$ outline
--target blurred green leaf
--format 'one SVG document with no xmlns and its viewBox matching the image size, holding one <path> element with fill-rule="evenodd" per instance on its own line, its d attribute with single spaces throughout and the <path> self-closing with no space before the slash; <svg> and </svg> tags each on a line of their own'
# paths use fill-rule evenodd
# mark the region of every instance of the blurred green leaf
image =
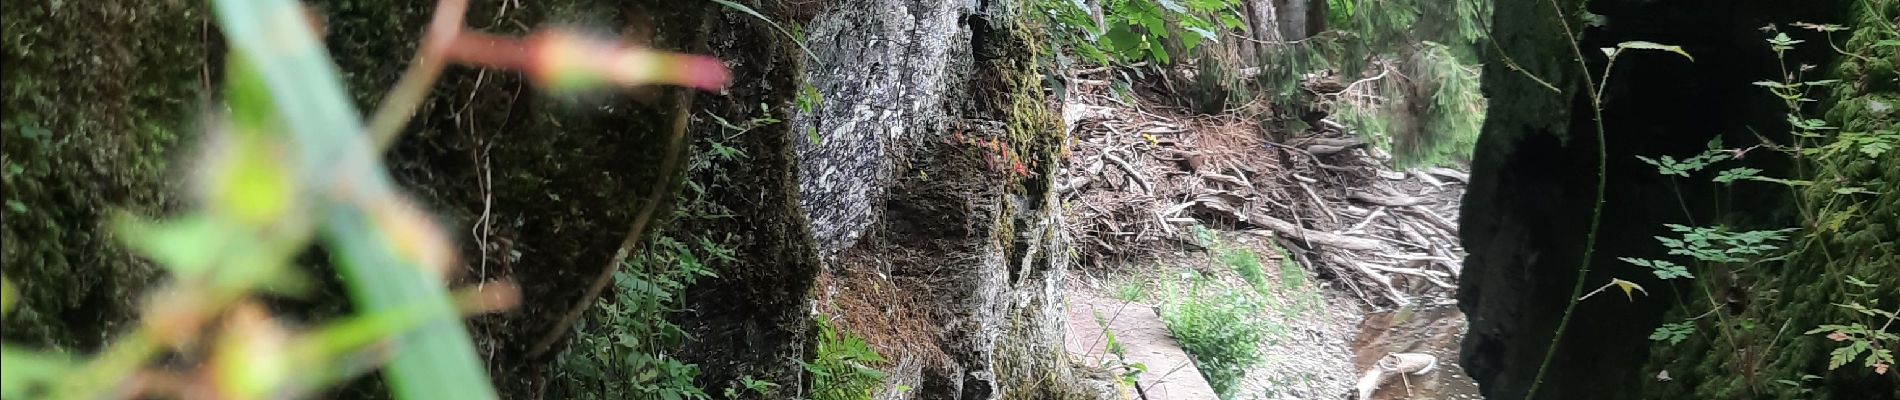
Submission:
<svg viewBox="0 0 1900 400">
<path fill-rule="evenodd" d="M 217 19 L 235 54 L 245 55 L 267 88 L 291 138 L 301 182 L 314 188 L 345 184 L 353 197 L 389 202 L 395 198 L 387 173 L 373 164 L 375 155 L 363 131 L 363 121 L 346 93 L 336 68 L 309 27 L 299 6 L 289 0 L 214 0 Z M 421 307 L 427 311 L 456 315 L 443 281 L 401 258 L 360 210 L 343 206 L 325 207 L 323 230 L 331 245 L 340 272 L 358 311 L 372 313 L 403 307 Z M 444 318 L 423 322 L 422 328 L 401 336 L 384 376 L 396 398 L 407 399 L 441 398 L 490 399 L 497 398 L 466 331 L 458 319 Z"/>
<path fill-rule="evenodd" d="M 43 389 L 64 376 L 69 371 L 73 370 L 75 366 L 72 360 L 64 354 L 32 351 L 9 345 L 0 344 L 0 398 L 16 399 L 27 398 L 37 388 Z"/>
<path fill-rule="evenodd" d="M 0 277 L 0 317 L 10 314 L 18 299 L 18 295 L 17 290 L 10 281 Z"/>
<path fill-rule="evenodd" d="M 141 220 L 130 217 L 121 217 L 114 225 L 115 231 L 132 249 L 149 258 L 175 275 L 188 279 L 204 276 L 213 268 L 220 249 L 228 247 L 236 232 L 201 215 L 189 215 L 165 222 L 157 222 Z"/>
<path fill-rule="evenodd" d="M 231 109 L 231 120 L 240 135 L 246 136 L 273 133 L 281 126 L 269 89 L 256 69 L 239 52 L 227 57 L 226 68 L 227 79 L 225 104 Z"/>
<path fill-rule="evenodd" d="M 213 192 L 206 196 L 212 200 L 211 210 L 230 214 L 242 222 L 256 226 L 262 226 L 281 219 L 291 209 L 296 190 L 292 173 L 279 156 L 271 151 L 264 140 L 253 136 L 242 136 L 233 138 L 237 143 L 229 148 L 230 153 L 213 156 L 230 158 L 229 163 L 213 168 Z"/>
<path fill-rule="evenodd" d="M 419 307 L 430 315 L 455 316 L 454 308 L 441 281 L 418 266 L 403 261 L 387 243 L 376 239 L 382 236 L 361 234 L 376 230 L 358 210 L 333 209 L 324 230 L 334 247 L 334 256 L 353 299 L 364 311 L 371 313 L 406 307 Z M 466 331 L 459 319 L 448 317 L 432 318 L 417 329 L 401 335 L 397 344 L 397 354 L 385 371 L 398 398 L 421 399 L 429 398 L 488 399 L 496 398 Z"/>
<path fill-rule="evenodd" d="M 1693 62 L 1694 58 L 1680 46 L 1668 45 L 1645 41 L 1629 41 L 1620 43 L 1617 46 L 1619 50 L 1624 49 L 1652 50 L 1669 52 L 1677 54 L 1682 56 Z"/>
</svg>

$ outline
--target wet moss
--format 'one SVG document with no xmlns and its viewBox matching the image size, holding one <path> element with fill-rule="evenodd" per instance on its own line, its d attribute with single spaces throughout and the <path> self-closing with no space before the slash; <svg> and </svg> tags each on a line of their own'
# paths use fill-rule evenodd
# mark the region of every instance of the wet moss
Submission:
<svg viewBox="0 0 1900 400">
<path fill-rule="evenodd" d="M 59 3 L 8 1 L 1 5 L 0 26 L 6 26 L 0 60 L 4 65 L 4 91 L 0 93 L 0 167 L 4 172 L 4 206 L 0 214 L 0 261 L 6 277 L 21 288 L 21 308 L 7 318 L 4 339 L 19 344 L 92 349 L 133 318 L 138 295 L 154 275 L 153 267 L 120 248 L 102 228 L 103 220 L 116 210 L 152 216 L 177 204 L 170 178 L 180 145 L 195 136 L 198 107 L 209 83 L 207 38 L 215 35 L 206 24 L 206 11 L 200 2 Z"/>
<path fill-rule="evenodd" d="M 8 316 L 3 337 L 13 344 L 94 348 L 134 318 L 136 303 L 156 273 L 151 266 L 118 248 L 100 225 L 112 211 L 161 216 L 181 202 L 175 189 L 184 165 L 179 162 L 218 81 L 219 37 L 202 2 L 52 3 L 5 0 L 0 25 L 4 25 L 4 116 L 0 116 L 5 185 L 0 191 L 0 265 L 24 295 L 20 311 Z M 392 175 L 455 232 L 469 268 L 463 280 L 510 279 L 524 286 L 526 304 L 513 312 L 477 319 L 472 328 L 504 392 L 522 394 L 545 360 L 522 360 L 521 349 L 549 329 L 550 317 L 566 310 L 611 256 L 645 195 L 671 179 L 655 168 L 667 150 L 662 141 L 683 109 L 673 90 L 633 90 L 567 98 L 537 95 L 517 74 L 450 67 L 385 160 Z M 662 48 L 744 59 L 750 56 L 734 49 L 736 33 L 714 35 L 718 26 L 745 26 L 731 31 L 778 39 L 750 17 L 734 14 L 713 25 L 715 4 L 678 7 L 667 2 L 572 1 L 474 3 L 468 15 L 468 26 L 491 33 L 519 34 L 538 26 L 559 23 L 626 37 Z M 359 109 L 373 110 L 407 65 L 433 7 L 429 3 L 321 0 L 309 4 L 325 23 L 325 40 Z M 747 62 L 735 72 L 741 81 L 758 83 L 701 106 L 736 120 L 756 110 L 761 100 L 790 108 L 783 41 L 767 41 L 773 62 Z M 734 174 L 748 190 L 766 186 L 789 194 L 789 146 L 760 139 L 745 151 L 772 161 Z M 322 315 L 347 309 L 339 294 L 292 306 L 292 313 Z M 760 215 L 795 215 L 781 200 Z M 795 236 L 782 229 L 757 235 L 767 241 Z M 719 131 L 710 124 L 694 124 L 702 134 Z M 320 251 L 305 259 L 321 268 Z"/>
<path fill-rule="evenodd" d="M 1068 249 L 1062 240 L 1058 213 L 1063 212 L 1053 197 L 1053 179 L 1068 139 L 1063 123 L 1055 111 L 1058 105 L 1049 96 L 1044 85 L 1047 68 L 1053 63 L 1041 19 L 1007 14 L 1028 9 L 1022 0 L 1003 4 L 993 19 L 1011 21 L 998 32 L 1001 57 L 987 61 L 999 79 L 993 90 L 1012 155 L 1023 163 L 1027 173 L 1008 180 L 1004 195 L 1016 200 L 1006 201 L 998 221 L 1012 291 L 1027 293 L 1027 297 L 1014 295 L 1005 317 L 1004 339 L 997 347 L 996 368 L 1004 399 L 1076 399 L 1097 397 L 1077 382 L 1060 342 L 1060 320 L 1045 313 L 1060 309 L 1060 296 L 1045 292 L 1044 286 L 1063 278 Z"/>
</svg>

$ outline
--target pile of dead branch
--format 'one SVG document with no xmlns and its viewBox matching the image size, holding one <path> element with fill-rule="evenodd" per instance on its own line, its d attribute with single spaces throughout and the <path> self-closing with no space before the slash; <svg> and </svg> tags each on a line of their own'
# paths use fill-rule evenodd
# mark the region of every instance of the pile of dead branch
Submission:
<svg viewBox="0 0 1900 400">
<path fill-rule="evenodd" d="M 1139 102 L 1123 102 L 1099 86 L 1072 87 L 1062 111 L 1071 136 L 1071 155 L 1059 178 L 1057 192 L 1070 206 L 1070 232 L 1083 267 L 1107 268 L 1184 246 L 1198 246 L 1188 228 L 1196 224 L 1272 236 L 1300 262 L 1324 275 L 1336 276 L 1362 298 L 1377 304 L 1407 304 L 1425 296 L 1444 298 L 1454 287 L 1463 257 L 1454 223 L 1465 174 L 1447 168 L 1395 171 L 1385 155 L 1344 131 L 1342 126 L 1322 119 L 1304 132 L 1268 135 L 1260 122 L 1266 112 L 1230 111 L 1216 116 L 1189 116 Z M 1289 137 L 1282 144 L 1268 137 Z"/>
</svg>

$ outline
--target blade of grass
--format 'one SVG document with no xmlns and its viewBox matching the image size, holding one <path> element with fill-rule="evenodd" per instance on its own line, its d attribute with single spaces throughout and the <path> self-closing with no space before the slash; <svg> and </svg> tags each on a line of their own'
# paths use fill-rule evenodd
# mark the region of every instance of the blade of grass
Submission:
<svg viewBox="0 0 1900 400">
<path fill-rule="evenodd" d="M 394 192 L 385 173 L 377 163 L 369 141 L 360 133 L 364 127 L 360 116 L 350 103 L 335 68 L 306 23 L 301 8 L 290 0 L 215 0 L 216 17 L 237 53 L 246 56 L 263 78 L 298 150 L 300 172 L 313 190 L 330 190 L 361 201 L 394 201 Z M 387 243 L 376 240 L 384 237 L 362 212 L 346 204 L 323 204 L 323 233 L 337 247 L 332 255 L 359 311 L 371 313 L 403 307 L 417 307 L 456 316 L 450 297 L 440 280 L 401 258 Z M 443 318 L 426 323 L 397 340 L 393 359 L 383 371 L 396 398 L 411 399 L 436 398 L 475 399 L 496 398 L 467 333 L 456 319 Z"/>
<path fill-rule="evenodd" d="M 710 0 L 727 8 L 747 14 L 768 24 L 788 37 L 794 39 L 793 42 L 798 45 L 803 52 L 814 61 L 818 60 L 815 54 L 806 45 L 803 40 L 798 40 L 798 37 L 776 22 L 745 5 L 726 0 Z"/>
</svg>

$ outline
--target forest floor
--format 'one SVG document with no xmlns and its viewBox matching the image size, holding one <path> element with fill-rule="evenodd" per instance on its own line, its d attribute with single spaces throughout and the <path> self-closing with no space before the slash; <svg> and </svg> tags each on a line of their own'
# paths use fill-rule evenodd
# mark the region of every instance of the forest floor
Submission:
<svg viewBox="0 0 1900 400">
<path fill-rule="evenodd" d="M 1368 391 L 1372 399 L 1476 399 L 1476 387 L 1455 363 L 1465 324 L 1453 301 L 1463 255 L 1455 225 L 1465 174 L 1450 168 L 1394 169 L 1388 156 L 1329 121 L 1317 120 L 1294 134 L 1262 126 L 1270 111 L 1261 106 L 1242 107 L 1215 115 L 1192 115 L 1149 102 L 1111 95 L 1105 87 L 1072 87 L 1062 109 L 1073 140 L 1056 190 L 1069 207 L 1068 224 L 1079 261 L 1068 287 L 1069 351 L 1079 364 L 1114 371 L 1119 365 L 1141 363 L 1133 399 L 1213 399 L 1195 357 L 1236 357 L 1229 352 L 1250 353 L 1206 337 L 1255 339 L 1251 354 L 1259 357 L 1233 385 L 1232 399 L 1353 399 Z"/>
</svg>

